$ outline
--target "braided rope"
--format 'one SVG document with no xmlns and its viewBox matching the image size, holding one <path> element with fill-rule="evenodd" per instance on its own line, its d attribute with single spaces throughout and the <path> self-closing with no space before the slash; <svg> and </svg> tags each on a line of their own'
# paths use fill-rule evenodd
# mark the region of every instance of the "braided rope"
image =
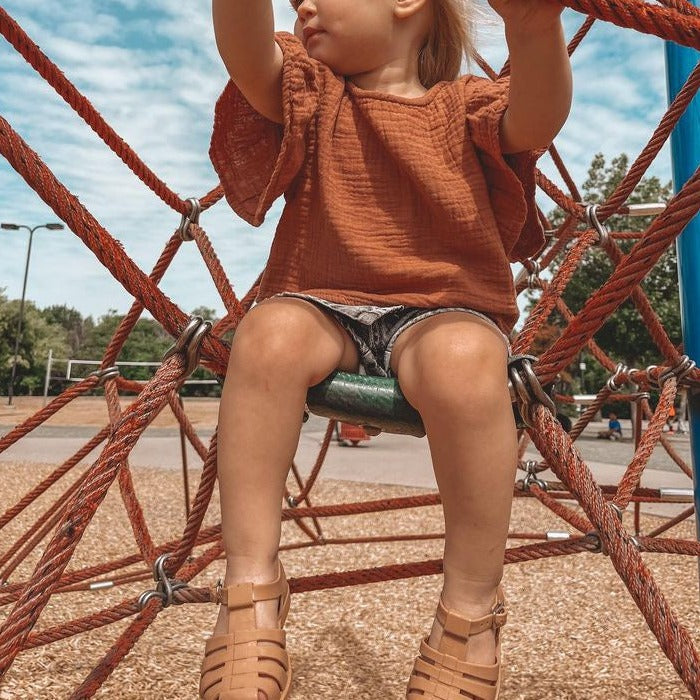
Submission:
<svg viewBox="0 0 700 700">
<path fill-rule="evenodd" d="M 15 604 L 0 631 L 0 677 L 11 665 L 17 653 L 130 617 L 135 617 L 72 697 L 91 698 L 163 607 L 155 598 L 141 610 L 132 598 L 105 610 L 38 632 L 31 631 L 51 595 L 88 589 L 93 579 L 142 563 L 150 567 L 156 558 L 167 553 L 166 575 L 187 582 L 223 554 L 220 526 L 201 528 L 216 483 L 216 432 L 208 448 L 200 440 L 176 397 L 185 363 L 181 355 L 164 363 L 151 381 L 144 383 L 113 377 L 104 385 L 110 423 L 0 517 L 0 530 L 75 467 L 94 447 L 108 440 L 98 460 L 68 486 L 47 511 L 0 556 L 0 580 L 6 580 L 52 529 L 56 530 L 30 580 L 3 585 L 0 605 Z M 611 506 L 663 502 L 660 491 L 638 486 L 654 445 L 661 443 L 686 475 L 691 471 L 661 433 L 678 385 L 674 376 L 663 384 L 661 399 L 653 414 L 645 398 L 638 405 L 650 421 L 618 486 L 597 485 L 572 445 L 605 401 L 630 398 L 615 396 L 604 386 L 568 436 L 542 407 L 534 411 L 536 430 L 520 434 L 519 455 L 532 437 L 544 460 L 539 467 L 552 469 L 562 482 L 535 482 L 515 488 L 514 497 L 533 497 L 582 534 L 560 541 L 542 541 L 507 549 L 505 564 L 594 551 L 601 545 L 622 577 L 661 646 L 694 696 L 698 698 L 697 653 L 686 630 L 680 625 L 639 556 L 640 551 L 700 556 L 700 543 L 656 537 L 693 514 L 693 506 L 647 535 L 629 536 Z M 678 364 L 681 350 L 673 345 L 639 283 L 699 207 L 697 172 L 645 234 L 615 234 L 615 238 L 640 238 L 625 257 L 611 238 L 605 248 L 616 270 L 574 317 L 560 296 L 597 233 L 574 230 L 586 213 L 576 186 L 553 145 L 548 151 L 569 192 L 568 196 L 539 171 L 537 183 L 568 216 L 538 263 L 543 270 L 573 240 L 564 262 L 551 282 L 540 280 L 543 293 L 513 347 L 526 352 L 555 306 L 569 324 L 535 368 L 542 383 L 550 381 L 585 345 L 608 372 L 617 365 L 593 340 L 593 335 L 626 297 L 632 298 L 669 367 Z M 1 117 L 0 151 L 23 178 L 66 223 L 136 300 L 105 348 L 101 369 L 111 368 L 145 308 L 176 338 L 188 319 L 157 287 L 183 242 L 178 231 L 168 241 L 153 271 L 147 276 Z M 127 457 L 142 431 L 167 404 L 203 462 L 202 478 L 180 537 L 160 545 L 153 542 L 132 481 Z M 321 518 L 441 505 L 439 494 L 330 505 L 313 506 L 310 496 L 319 476 L 335 427 L 331 420 L 310 476 L 303 482 L 295 464 L 291 467 L 299 488 L 298 495 L 285 494 L 293 506 L 282 511 L 283 520 L 293 520 L 309 541 L 285 547 L 444 538 L 444 533 L 375 537 L 323 538 Z M 682 0 L 662 0 L 662 6 L 633 0 L 561 0 L 564 4 L 588 15 L 567 48 L 571 55 L 598 19 L 700 49 L 700 10 Z M 191 207 L 158 179 L 6 12 L 0 6 L 0 32 L 148 187 L 177 213 L 188 214 Z M 121 559 L 73 571 L 66 567 L 89 522 L 116 478 L 138 551 Z M 239 302 L 207 235 L 197 223 L 189 228 L 228 314 L 202 343 L 201 365 L 221 375 L 225 370 L 229 348 L 217 336 L 235 327 L 256 298 L 260 278 Z M 601 221 L 620 211 L 700 86 L 699 66 L 667 111 L 647 145 L 598 213 Z M 290 590 L 298 592 L 442 573 L 441 559 L 290 579 Z M 1 453 L 71 401 L 96 387 L 100 379 L 91 376 L 72 387 L 0 440 Z M 617 382 L 657 382 L 663 368 L 620 372 Z M 208 602 L 209 590 L 185 587 L 172 594 L 176 604 Z M 141 569 L 112 575 L 113 585 L 148 579 L 151 574 Z M 139 398 L 123 413 L 119 407 L 118 391 L 135 391 Z M 218 185 L 198 201 L 204 211 L 223 197 Z M 498 74 L 478 56 L 477 61 L 491 78 L 509 74 L 509 63 Z M 514 539 L 547 539 L 546 533 L 510 533 Z M 574 498 L 582 505 L 586 518 L 561 501 Z M 192 551 L 203 544 L 209 548 L 193 560 Z M 687 379 L 698 383 L 700 372 L 696 368 Z"/>
</svg>

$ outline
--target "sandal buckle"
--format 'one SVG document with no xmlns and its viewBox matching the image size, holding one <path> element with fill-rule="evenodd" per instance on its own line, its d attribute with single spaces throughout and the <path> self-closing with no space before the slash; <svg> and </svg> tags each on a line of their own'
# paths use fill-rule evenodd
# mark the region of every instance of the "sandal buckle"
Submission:
<svg viewBox="0 0 700 700">
<path fill-rule="evenodd" d="M 491 613 L 491 628 L 495 630 L 499 628 L 503 623 L 501 625 L 497 624 L 497 616 L 504 614 L 506 610 L 504 602 L 499 601 L 493 606 Z"/>
<path fill-rule="evenodd" d="M 222 605 L 221 596 L 221 591 L 223 587 L 223 582 L 221 578 L 219 578 L 214 586 L 210 587 L 211 597 L 211 602 L 217 604 Z"/>
</svg>

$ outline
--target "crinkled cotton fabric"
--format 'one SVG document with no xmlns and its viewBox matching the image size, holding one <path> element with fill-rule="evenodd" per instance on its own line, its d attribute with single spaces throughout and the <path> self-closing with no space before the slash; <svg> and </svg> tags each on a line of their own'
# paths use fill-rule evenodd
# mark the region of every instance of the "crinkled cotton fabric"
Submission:
<svg viewBox="0 0 700 700">
<path fill-rule="evenodd" d="M 282 292 L 301 292 L 341 304 L 433 308 L 462 306 L 481 311 L 493 318 L 505 334 L 509 333 L 518 317 L 510 263 L 538 253 L 545 241 L 535 202 L 535 163 L 542 150 L 503 156 L 499 144 L 500 121 L 507 106 L 508 79 L 493 81 L 471 75 L 433 85 L 422 97 L 408 98 L 359 88 L 309 56 L 296 36 L 281 31 L 274 36 L 283 53 L 282 87 L 284 124 L 276 124 L 255 111 L 232 81 L 217 101 L 210 155 L 231 208 L 248 223 L 259 227 L 273 202 L 283 194 L 285 203 L 258 292 L 258 301 Z"/>
</svg>

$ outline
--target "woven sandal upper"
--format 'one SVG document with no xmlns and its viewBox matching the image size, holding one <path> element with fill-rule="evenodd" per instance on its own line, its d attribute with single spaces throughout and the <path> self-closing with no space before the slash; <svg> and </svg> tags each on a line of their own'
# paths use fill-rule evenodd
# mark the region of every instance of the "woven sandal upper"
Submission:
<svg viewBox="0 0 700 700">
<path fill-rule="evenodd" d="M 211 588 L 211 601 L 227 605 L 229 613 L 229 633 L 211 637 L 206 641 L 200 676 L 200 697 L 204 700 L 258 700 L 258 691 L 263 691 L 269 700 L 282 700 L 286 699 L 291 680 L 291 671 L 289 657 L 286 648 L 286 635 L 283 629 L 256 628 L 254 604 L 259 601 L 279 598 L 278 623 L 282 628 L 288 612 L 290 601 L 289 587 L 280 561 L 278 578 L 271 583 L 259 584 L 249 582 L 223 587 L 218 584 Z"/>
<path fill-rule="evenodd" d="M 440 596 L 436 615 L 443 628 L 443 635 L 439 645 L 443 651 L 437 650 L 428 645 L 428 636 L 420 643 L 420 655 L 416 658 L 407 689 L 407 697 L 417 700 L 463 700 L 465 696 L 461 691 L 481 700 L 497 700 L 500 683 L 500 629 L 505 623 L 507 618 L 502 591 L 499 586 L 497 600 L 490 613 L 474 620 L 467 619 L 446 609 Z M 494 664 L 477 664 L 458 658 L 457 654 L 467 656 L 467 638 L 491 628 L 496 629 L 496 655 Z"/>
<path fill-rule="evenodd" d="M 205 658 L 202 664 L 200 694 L 206 700 L 243 700 L 249 697 L 253 700 L 258 700 L 258 690 L 265 692 L 269 700 L 280 700 L 282 691 L 288 686 L 289 658 L 285 648 L 286 638 L 284 630 L 273 629 L 252 629 L 210 638 L 205 644 Z"/>
</svg>

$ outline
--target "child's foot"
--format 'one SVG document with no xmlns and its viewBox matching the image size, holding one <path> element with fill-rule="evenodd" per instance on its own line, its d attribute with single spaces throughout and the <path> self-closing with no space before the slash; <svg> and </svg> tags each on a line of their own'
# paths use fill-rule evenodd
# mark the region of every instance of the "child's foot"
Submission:
<svg viewBox="0 0 700 700">
<path fill-rule="evenodd" d="M 408 684 L 406 696 L 407 700 L 436 700 L 440 698 L 464 697 L 496 700 L 499 696 L 501 681 L 500 639 L 498 630 L 505 624 L 507 616 L 503 594 L 499 587 L 497 595 L 495 590 L 490 602 L 482 603 L 448 595 L 444 590 L 440 597 L 431 634 L 420 643 L 420 654 L 416 657 Z"/>
<path fill-rule="evenodd" d="M 279 628 L 278 620 L 279 614 L 277 599 L 258 601 L 254 603 L 255 615 L 255 625 L 257 629 L 270 628 L 275 629 Z M 235 583 L 243 583 L 247 582 L 258 583 L 269 583 L 275 580 L 278 574 L 278 563 L 276 562 L 269 570 L 264 570 L 257 574 L 253 575 L 232 571 L 228 568 L 222 583 L 223 587 L 229 586 Z M 226 605 L 220 605 L 218 617 L 211 636 L 224 635 L 229 634 L 228 625 L 229 610 Z M 269 700 L 265 692 L 258 690 L 258 700 Z"/>
<path fill-rule="evenodd" d="M 492 628 L 470 636 L 466 648 L 466 655 L 463 660 L 479 664 L 494 664 L 496 659 L 496 631 Z M 467 619 L 477 619 L 491 612 L 496 593 L 495 589 L 488 603 L 476 606 L 472 603 L 468 603 L 449 597 L 443 592 L 443 603 L 449 611 Z M 436 615 L 428 642 L 434 649 L 439 650 L 439 641 L 443 634 L 443 627 Z"/>
</svg>

